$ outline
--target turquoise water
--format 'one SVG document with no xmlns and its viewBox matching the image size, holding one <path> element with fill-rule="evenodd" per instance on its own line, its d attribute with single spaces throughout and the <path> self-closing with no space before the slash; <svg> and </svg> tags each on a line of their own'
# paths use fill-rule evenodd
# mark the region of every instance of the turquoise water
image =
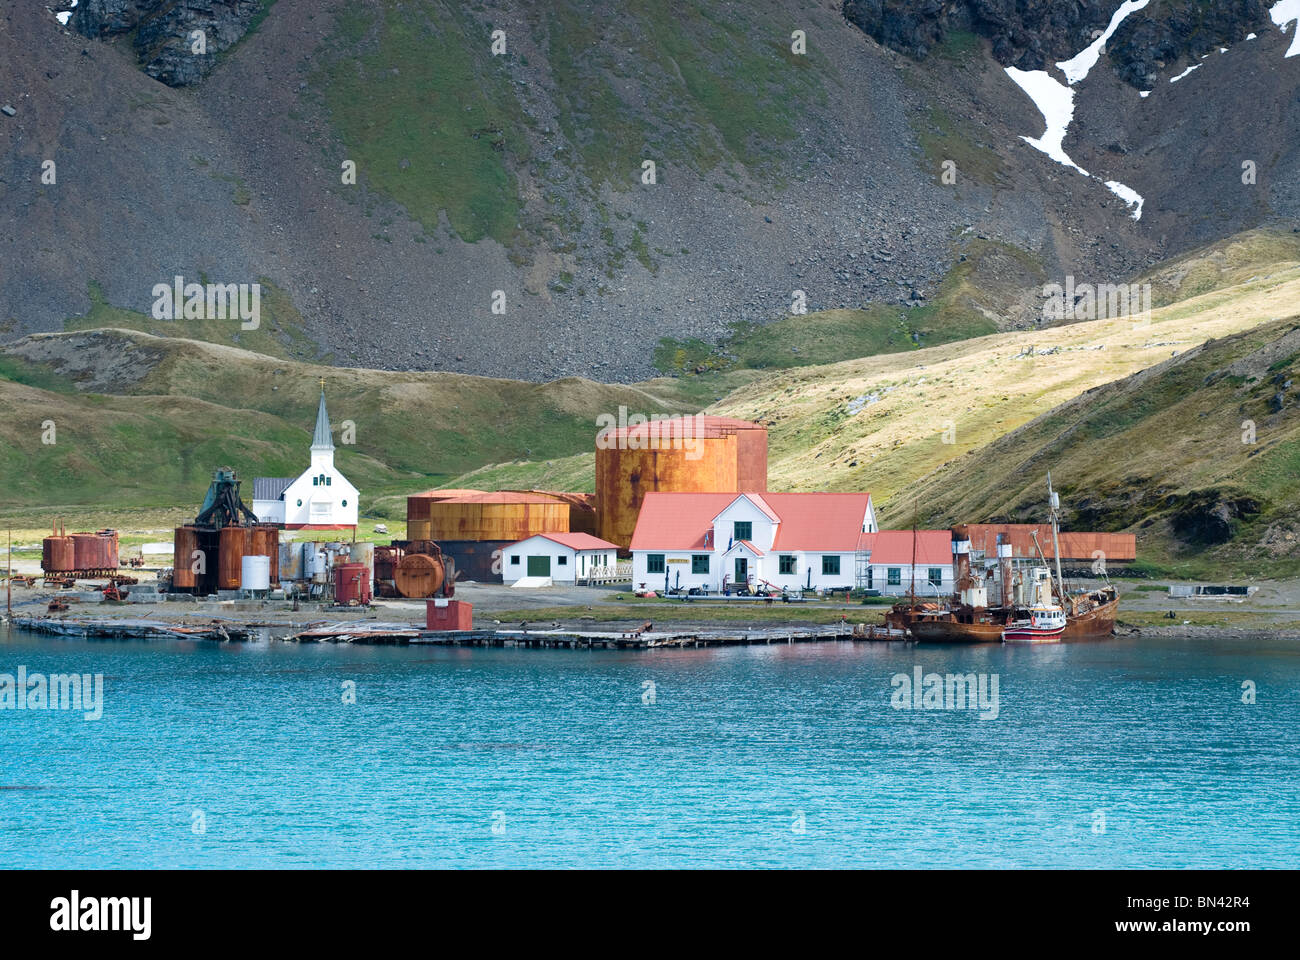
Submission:
<svg viewBox="0 0 1300 960">
<path fill-rule="evenodd" d="M 103 673 L 104 716 L 95 722 L 69 711 L 0 710 L 0 861 L 7 867 L 673 867 L 677 866 L 1094 867 L 1300 867 L 1300 647 L 1292 643 L 1129 639 L 1041 648 L 941 648 L 845 643 L 658 652 L 500 650 L 63 640 L 0 632 L 0 673 Z M 998 674 L 998 717 L 983 721 L 975 710 L 894 710 L 891 676 L 923 671 Z M 1240 700 L 1246 679 L 1257 685 L 1257 703 Z M 343 703 L 344 681 L 355 682 L 356 703 Z"/>
</svg>

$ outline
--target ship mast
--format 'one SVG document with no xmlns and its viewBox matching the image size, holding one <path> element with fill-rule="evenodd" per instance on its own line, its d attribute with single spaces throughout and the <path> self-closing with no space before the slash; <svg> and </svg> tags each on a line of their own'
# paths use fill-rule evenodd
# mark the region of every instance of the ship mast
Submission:
<svg viewBox="0 0 1300 960">
<path fill-rule="evenodd" d="M 1061 569 L 1059 538 L 1059 496 L 1052 488 L 1051 478 L 1049 469 L 1047 477 L 1049 496 L 1049 508 L 1052 530 L 1055 566 L 1058 592 L 1063 608 L 1066 606 L 1066 594 Z"/>
</svg>

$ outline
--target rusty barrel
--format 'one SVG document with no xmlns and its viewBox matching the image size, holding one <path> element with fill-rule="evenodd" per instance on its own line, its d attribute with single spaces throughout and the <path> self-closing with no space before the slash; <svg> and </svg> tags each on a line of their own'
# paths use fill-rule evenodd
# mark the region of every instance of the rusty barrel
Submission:
<svg viewBox="0 0 1300 960">
<path fill-rule="evenodd" d="M 218 589 L 227 590 L 238 590 L 240 587 L 243 556 L 253 552 L 251 540 L 251 528 L 232 526 L 220 529 L 218 552 Z"/>
<path fill-rule="evenodd" d="M 172 581 L 173 588 L 183 590 L 193 590 L 197 585 L 194 569 L 194 554 L 198 549 L 198 537 L 196 529 L 192 525 L 175 528 L 174 539 L 173 574 Z"/>
<path fill-rule="evenodd" d="M 443 583 L 444 567 L 441 559 L 427 554 L 412 554 L 404 557 L 399 561 L 394 571 L 394 583 L 399 593 L 406 598 L 425 598 L 434 596 Z"/>
<path fill-rule="evenodd" d="M 63 573 L 75 570 L 75 547 L 72 538 L 64 536 L 52 536 L 44 538 L 42 545 L 42 569 L 48 573 Z"/>
<path fill-rule="evenodd" d="M 368 604 L 371 599 L 369 568 L 363 563 L 342 563 L 335 565 L 334 569 L 336 602 L 340 604 L 348 604 L 354 601 L 361 604 Z"/>
<path fill-rule="evenodd" d="M 271 526 L 257 526 L 252 529 L 252 541 L 251 552 L 255 554 L 268 557 L 270 561 L 270 582 L 274 584 L 279 582 L 279 553 L 278 528 Z"/>
</svg>

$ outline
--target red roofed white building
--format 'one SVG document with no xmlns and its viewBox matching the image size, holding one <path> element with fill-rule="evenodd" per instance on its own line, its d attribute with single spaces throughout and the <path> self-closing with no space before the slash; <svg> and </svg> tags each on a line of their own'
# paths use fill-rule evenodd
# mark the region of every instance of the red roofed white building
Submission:
<svg viewBox="0 0 1300 960">
<path fill-rule="evenodd" d="M 916 565 L 913 574 L 913 531 L 878 531 L 870 493 L 690 493 L 648 492 L 642 506 L 631 545 L 634 587 L 650 589 L 703 588 L 713 593 L 736 589 L 738 585 L 798 589 L 838 589 L 860 587 L 898 595 L 910 591 L 914 575 L 918 594 L 950 593 L 952 589 L 951 537 L 949 531 L 918 531 L 915 538 Z"/>
<path fill-rule="evenodd" d="M 586 533 L 576 532 L 538 534 L 502 548 L 501 558 L 503 583 L 509 585 L 524 577 L 547 577 L 553 582 L 573 583 L 577 580 L 613 576 L 616 567 L 618 546 Z"/>
</svg>

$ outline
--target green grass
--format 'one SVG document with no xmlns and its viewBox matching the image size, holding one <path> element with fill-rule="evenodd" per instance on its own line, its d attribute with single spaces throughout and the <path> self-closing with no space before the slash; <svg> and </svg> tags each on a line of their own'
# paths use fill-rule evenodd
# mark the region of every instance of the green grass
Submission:
<svg viewBox="0 0 1300 960">
<path fill-rule="evenodd" d="M 974 123 L 965 119 L 954 118 L 940 107 L 932 106 L 926 114 L 913 114 L 911 124 L 925 158 L 925 169 L 931 171 L 935 182 L 942 184 L 943 164 L 951 159 L 956 165 L 956 185 L 960 186 L 966 177 L 989 186 L 1007 186 L 1007 168 L 1003 160 L 987 143 Z"/>
<path fill-rule="evenodd" d="M 257 281 L 261 288 L 259 304 L 260 323 L 257 330 L 243 330 L 239 319 L 157 320 L 153 315 L 111 305 L 97 281 L 87 284 L 91 307 L 85 314 L 64 320 L 64 330 L 69 332 L 106 328 L 119 328 L 138 331 L 161 337 L 178 337 L 237 347 L 274 357 L 305 360 L 317 359 L 320 351 L 306 331 L 303 319 L 287 294 L 263 276 Z M 186 282 L 205 282 L 203 278 L 186 277 Z"/>
<path fill-rule="evenodd" d="M 637 599 L 615 594 L 613 599 L 584 607 L 576 606 L 539 607 L 488 611 L 485 615 L 501 621 L 503 625 L 525 621 L 534 624 L 556 622 L 579 628 L 584 620 L 595 623 L 608 622 L 643 622 L 649 619 L 657 626 L 669 623 L 709 622 L 724 623 L 770 623 L 800 625 L 832 625 L 846 620 L 848 624 L 884 622 L 880 612 L 864 610 L 861 604 L 842 605 L 805 603 L 787 604 L 775 599 L 771 604 L 755 601 L 709 603 L 705 600 L 684 601 L 666 598 Z"/>
<path fill-rule="evenodd" d="M 388 0 L 373 8 L 348 5 L 340 10 L 329 46 L 334 51 L 318 74 L 333 127 L 343 143 L 346 158 L 357 161 L 359 180 L 398 202 L 429 232 L 436 230 L 442 213 L 458 236 L 471 244 L 488 236 L 506 245 L 514 238 L 520 213 L 517 182 L 511 167 L 511 154 L 520 142 L 523 116 L 506 75 L 492 56 L 476 22 L 456 5 L 416 0 Z"/>
<path fill-rule="evenodd" d="M 983 310 L 995 312 L 1027 285 L 1041 281 L 1045 272 L 1032 256 L 1007 244 L 978 240 L 964 244 L 963 252 L 930 301 L 906 306 L 870 304 L 861 309 L 834 309 L 781 317 L 765 324 L 736 322 L 716 346 L 697 339 L 661 338 L 652 357 L 658 371 L 669 375 L 702 374 L 711 378 L 720 371 L 785 369 L 821 365 L 857 358 L 912 350 L 991 334 L 999 329 Z"/>
</svg>

